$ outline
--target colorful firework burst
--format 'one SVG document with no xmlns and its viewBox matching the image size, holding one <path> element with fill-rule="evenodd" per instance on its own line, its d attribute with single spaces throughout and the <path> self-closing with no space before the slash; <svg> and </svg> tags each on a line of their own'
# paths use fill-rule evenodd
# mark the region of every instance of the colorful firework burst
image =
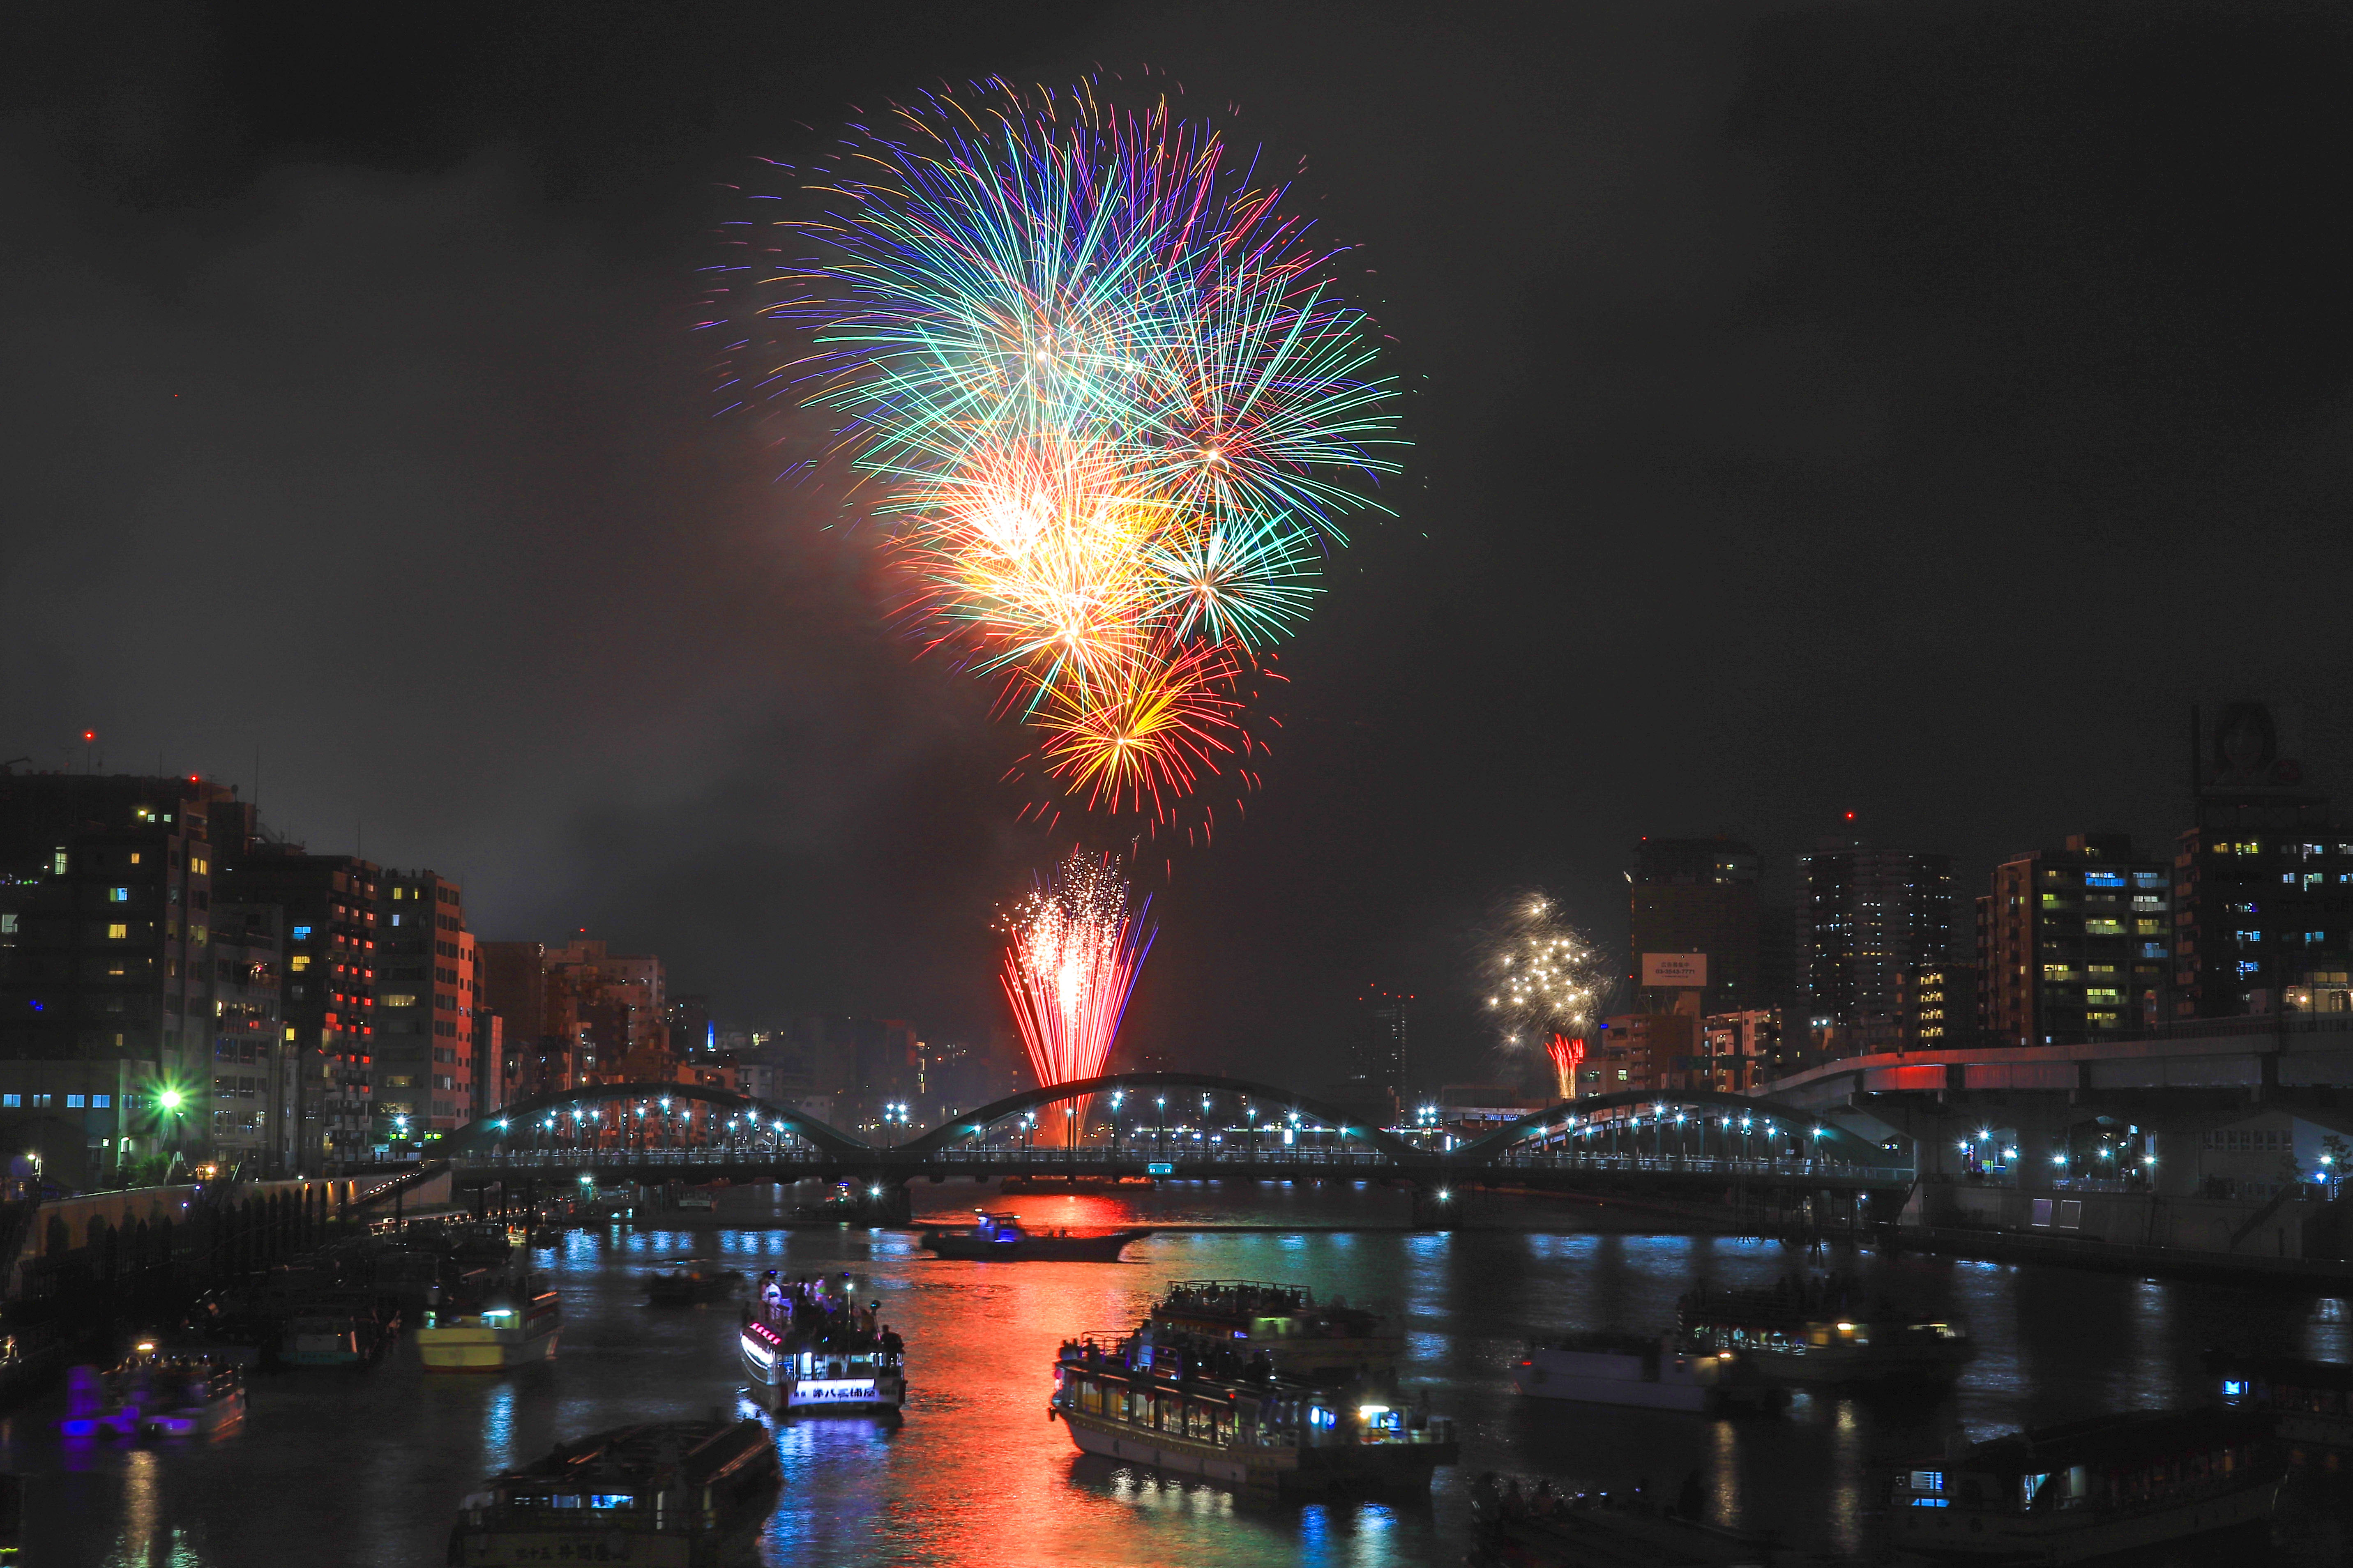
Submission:
<svg viewBox="0 0 2353 1568">
<path fill-rule="evenodd" d="M 903 611 L 924 644 L 1000 682 L 1005 708 L 1040 731 L 1039 768 L 1070 798 L 1155 820 L 1254 746 L 1243 721 L 1253 675 L 1309 612 L 1322 563 L 1375 479 L 1396 470 L 1394 387 L 1377 373 L 1368 320 L 1337 296 L 1334 259 L 1282 205 L 1286 194 L 1207 122 L 1181 118 L 1165 97 L 1141 110 L 1116 108 L 1088 83 L 1063 93 L 1027 93 L 997 81 L 901 105 L 807 183 L 826 210 L 777 225 L 808 254 L 780 259 L 764 283 L 785 290 L 760 312 L 806 334 L 806 350 L 753 378 L 841 420 L 837 450 L 890 536 L 903 585 Z"/>
<path fill-rule="evenodd" d="M 1101 1074 L 1155 933 L 1149 919 L 1149 899 L 1135 900 L 1115 858 L 1074 850 L 1027 894 L 1002 923 L 1008 940 L 1001 980 L 1040 1086 L 1086 1079 Z"/>
</svg>

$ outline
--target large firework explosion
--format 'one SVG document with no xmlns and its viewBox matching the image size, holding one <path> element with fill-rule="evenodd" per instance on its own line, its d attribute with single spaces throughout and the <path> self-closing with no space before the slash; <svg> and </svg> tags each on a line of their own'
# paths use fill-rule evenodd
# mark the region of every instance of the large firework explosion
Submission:
<svg viewBox="0 0 2353 1568">
<path fill-rule="evenodd" d="M 799 349 L 744 378 L 839 419 L 836 454 L 854 474 L 868 513 L 886 525 L 910 622 L 922 640 L 998 684 L 1002 707 L 1039 734 L 1032 760 L 1063 799 L 1156 823 L 1210 776 L 1246 772 L 1249 703 L 1272 649 L 1308 613 L 1326 552 L 1345 542 L 1336 520 L 1372 506 L 1364 488 L 1396 467 L 1392 385 L 1377 374 L 1367 319 L 1335 296 L 1334 259 L 1282 205 L 1287 193 L 1205 121 L 1180 119 L 1165 97 L 1138 110 L 1114 107 L 1090 83 L 1056 94 L 991 81 L 964 92 L 927 95 L 851 133 L 845 154 L 806 176 L 823 215 L 780 219 L 752 244 L 766 318 L 806 333 Z"/>
<path fill-rule="evenodd" d="M 1585 1057 L 1608 984 L 1601 957 L 1586 937 L 1560 917 L 1557 905 L 1546 895 L 1532 892 L 1514 897 L 1502 911 L 1484 964 L 1485 1006 L 1503 1034 L 1503 1046 L 1515 1051 L 1543 1047 L 1552 1063 L 1562 1098 L 1576 1096 L 1575 1068 Z"/>
<path fill-rule="evenodd" d="M 1115 858 L 1074 850 L 1025 896 L 1002 922 L 1008 942 L 1001 979 L 1039 1085 L 1054 1085 L 1101 1074 L 1155 932 L 1149 921 L 1149 899 L 1135 900 Z"/>
</svg>

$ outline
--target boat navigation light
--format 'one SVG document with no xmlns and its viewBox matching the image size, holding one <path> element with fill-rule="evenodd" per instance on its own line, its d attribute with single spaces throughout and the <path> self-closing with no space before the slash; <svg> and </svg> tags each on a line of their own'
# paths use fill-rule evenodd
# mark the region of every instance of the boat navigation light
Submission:
<svg viewBox="0 0 2353 1568">
<path fill-rule="evenodd" d="M 1359 1405 L 1357 1412 L 1360 1418 L 1368 1420 L 1388 1414 L 1391 1407 L 1385 1405 Z"/>
<path fill-rule="evenodd" d="M 135 1352 L 141 1354 L 152 1354 L 155 1352 L 156 1345 L 154 1342 L 140 1342 L 134 1347 Z"/>
<path fill-rule="evenodd" d="M 1850 1321 L 1841 1321 L 1835 1325 L 1838 1331 L 1842 1333 L 1851 1333 L 1855 1331 L 1857 1326 Z"/>
</svg>

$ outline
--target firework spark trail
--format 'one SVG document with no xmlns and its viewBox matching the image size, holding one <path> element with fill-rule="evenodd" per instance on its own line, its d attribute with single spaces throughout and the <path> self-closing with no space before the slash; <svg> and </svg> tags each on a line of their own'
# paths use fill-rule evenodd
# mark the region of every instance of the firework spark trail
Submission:
<svg viewBox="0 0 2353 1568">
<path fill-rule="evenodd" d="M 1553 1062 L 1564 1099 L 1576 1094 L 1571 1047 L 1580 1060 L 1603 991 L 1600 956 L 1584 936 L 1560 918 L 1556 905 L 1546 895 L 1532 893 L 1515 898 L 1508 907 L 1497 939 L 1485 962 L 1491 987 L 1485 1005 L 1504 1030 L 1505 1047 L 1520 1050 L 1541 1043 Z"/>
<path fill-rule="evenodd" d="M 1149 898 L 1135 903 L 1116 860 L 1074 850 L 1022 900 L 1005 922 L 1008 942 L 1001 980 L 1039 1082 L 1043 1087 L 1100 1075 L 1155 933 L 1149 921 Z"/>
<path fill-rule="evenodd" d="M 1333 287 L 1333 254 L 1307 243 L 1307 226 L 1208 124 L 1178 118 L 1166 100 L 1138 112 L 1108 106 L 1087 83 L 1065 94 L 1025 93 L 998 81 L 902 106 L 813 184 L 828 210 L 781 225 L 816 250 L 765 281 L 788 290 L 763 311 L 811 334 L 807 357 L 769 369 L 764 382 L 843 418 L 839 449 L 892 531 L 907 617 L 926 643 L 1002 684 L 1002 706 L 1043 730 L 1043 772 L 1088 805 L 1156 818 L 1253 743 L 1241 724 L 1250 677 L 1310 610 L 1324 554 L 1345 542 L 1338 520 L 1375 506 L 1362 489 L 1397 467 L 1393 385 L 1377 374 L 1368 321 Z"/>
</svg>

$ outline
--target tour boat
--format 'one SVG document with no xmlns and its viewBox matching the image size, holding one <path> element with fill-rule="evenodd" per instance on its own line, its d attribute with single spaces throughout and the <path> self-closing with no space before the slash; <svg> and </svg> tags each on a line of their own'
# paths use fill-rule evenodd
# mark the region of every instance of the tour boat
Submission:
<svg viewBox="0 0 2353 1568">
<path fill-rule="evenodd" d="M 773 1274 L 757 1304 L 745 1309 L 739 1333 L 739 1353 L 752 1398 L 777 1414 L 896 1412 L 903 1405 L 906 1391 L 903 1342 L 869 1311 L 860 1312 L 845 1296 L 828 1292 L 822 1282 L 775 1283 Z"/>
<path fill-rule="evenodd" d="M 1262 1355 L 1276 1373 L 1314 1383 L 1329 1375 L 1353 1375 L 1361 1371 L 1391 1373 L 1403 1352 L 1404 1339 L 1379 1314 L 1336 1298 L 1319 1303 L 1309 1287 L 1254 1280 L 1193 1279 L 1175 1281 L 1152 1309 L 1150 1321 L 1156 1333 L 1199 1336 L 1250 1355 Z"/>
<path fill-rule="evenodd" d="M 1060 1232 L 1037 1233 L 1025 1230 L 1015 1215 L 976 1210 L 977 1223 L 971 1226 L 929 1228 L 921 1233 L 920 1245 L 943 1258 L 1008 1261 L 1118 1261 L 1125 1246 L 1149 1233 L 1142 1227 L 1081 1235 Z"/>
<path fill-rule="evenodd" d="M 1777 1289 L 1719 1290 L 1698 1287 L 1678 1302 L 1678 1324 L 1686 1352 L 1706 1354 L 1730 1352 L 1750 1363 L 1767 1380 L 1799 1384 L 1952 1380 L 1974 1359 L 1975 1349 L 1965 1324 L 1954 1319 L 1903 1314 L 1881 1303 L 1869 1310 L 1843 1310 L 1843 1295 L 1833 1286 L 1787 1284 Z"/>
<path fill-rule="evenodd" d="M 1459 1450 L 1452 1426 L 1401 1394 L 1392 1374 L 1369 1372 L 1343 1384 L 1277 1374 L 1267 1353 L 1146 1321 L 1131 1336 L 1092 1336 L 1064 1342 L 1057 1357 L 1049 1414 L 1061 1419 L 1081 1451 L 1264 1492 L 1428 1489 L 1435 1468 L 1456 1463 Z"/>
<path fill-rule="evenodd" d="M 416 1336 L 422 1363 L 427 1371 L 497 1372 L 554 1357 L 562 1326 L 561 1300 L 544 1276 L 528 1274 L 485 1284 L 458 1299 L 442 1300 L 427 1310 Z"/>
<path fill-rule="evenodd" d="M 672 1422 L 621 1427 L 558 1446 L 545 1459 L 493 1477 L 462 1502 L 446 1561 L 461 1568 L 549 1562 L 632 1564 L 641 1568 L 710 1568 L 754 1561 L 761 1529 L 773 1510 L 782 1483 L 773 1436 L 757 1420 L 733 1422 Z"/>
<path fill-rule="evenodd" d="M 2284 1470 L 2265 1420 L 2259 1415 L 2208 1406 L 2182 1411 L 2135 1412 L 2010 1434 L 1964 1447 L 1957 1440 L 1942 1458 L 1921 1458 L 1896 1475 L 1889 1513 L 1894 1545 L 1935 1556 L 2069 1563 L 2149 1548 L 2269 1520 Z"/>
<path fill-rule="evenodd" d="M 1514 1385 L 1522 1395 L 1597 1404 L 1712 1413 L 1740 1409 L 1777 1410 L 1789 1400 L 1787 1389 L 1767 1383 L 1761 1372 L 1738 1352 L 1687 1352 L 1678 1347 L 1672 1334 L 1651 1339 L 1620 1333 L 1588 1331 L 1533 1344 L 1511 1370 Z"/>
<path fill-rule="evenodd" d="M 68 1414 L 59 1425 L 62 1434 L 69 1437 L 185 1436 L 211 1436 L 237 1426 L 246 1413 L 246 1393 L 241 1373 L 236 1367 L 208 1357 L 158 1356 L 151 1345 L 143 1345 L 120 1366 L 103 1373 L 90 1365 L 75 1367 L 69 1373 Z"/>
<path fill-rule="evenodd" d="M 2353 1364 L 2277 1357 L 2239 1357 L 2211 1351 L 2205 1359 L 2209 1372 L 2216 1376 L 2222 1404 L 2230 1407 L 2259 1413 L 2272 1419 L 2275 1434 L 2288 1444 L 2290 1463 L 2301 1464 L 2316 1459 L 2326 1468 L 2342 1468 L 2347 1451 L 2353 1450 Z"/>
<path fill-rule="evenodd" d="M 708 1259 L 682 1259 L 650 1276 L 648 1285 L 649 1299 L 657 1305 L 682 1305 L 719 1299 L 732 1293 L 741 1279 L 738 1272 Z"/>
</svg>

